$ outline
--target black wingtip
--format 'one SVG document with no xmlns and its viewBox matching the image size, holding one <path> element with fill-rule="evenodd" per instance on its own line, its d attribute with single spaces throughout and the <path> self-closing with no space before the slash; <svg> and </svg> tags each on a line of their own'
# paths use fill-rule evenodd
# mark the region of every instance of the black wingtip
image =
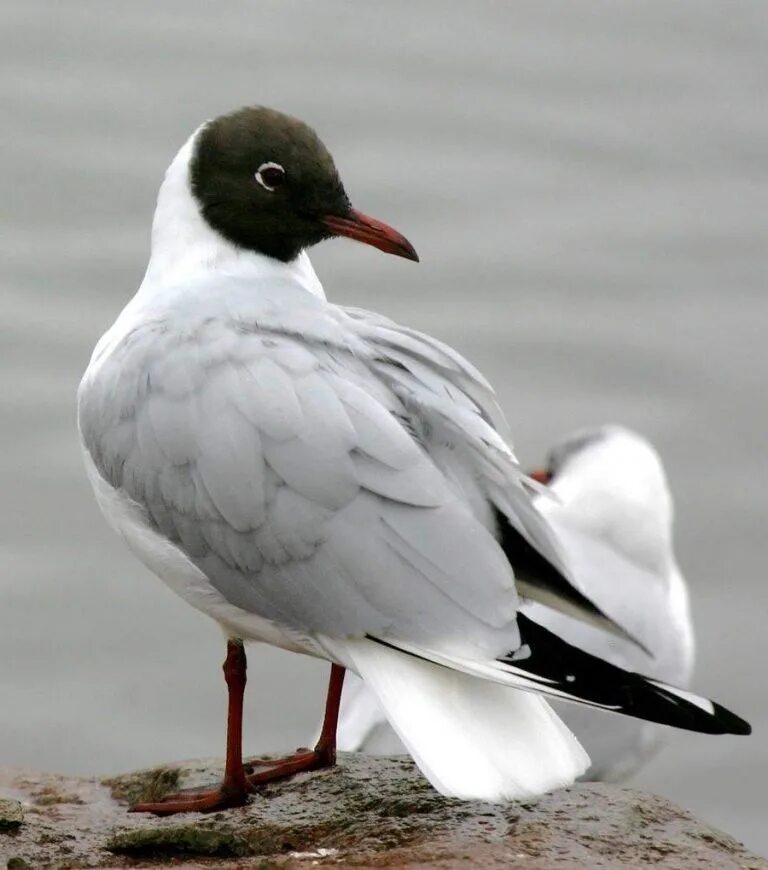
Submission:
<svg viewBox="0 0 768 870">
<path fill-rule="evenodd" d="M 752 727 L 748 722 L 729 710 L 714 702 L 713 703 L 715 719 L 722 725 L 722 730 L 717 733 L 745 736 L 751 735 L 752 731 Z"/>
<path fill-rule="evenodd" d="M 696 696 L 692 693 L 639 674 L 625 670 L 572 645 L 524 615 L 517 614 L 522 641 L 531 652 L 527 657 L 510 656 L 499 660 L 540 683 L 542 692 L 633 717 L 700 733 L 746 735 L 751 734 L 751 725 L 719 704 Z"/>
</svg>

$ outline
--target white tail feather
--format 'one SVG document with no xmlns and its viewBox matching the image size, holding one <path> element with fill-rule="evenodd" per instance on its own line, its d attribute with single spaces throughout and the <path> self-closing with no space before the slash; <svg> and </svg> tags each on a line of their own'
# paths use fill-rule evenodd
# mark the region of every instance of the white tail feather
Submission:
<svg viewBox="0 0 768 870">
<path fill-rule="evenodd" d="M 337 749 L 344 752 L 356 752 L 364 750 L 372 754 L 403 754 L 406 750 L 386 723 L 386 717 L 377 698 L 353 672 L 348 672 L 346 676 L 340 708 L 337 732 Z M 391 737 L 387 742 L 387 747 L 377 751 L 371 747 L 375 732 L 380 728 L 388 732 Z M 313 744 L 320 738 L 320 727 L 317 727 Z"/>
<path fill-rule="evenodd" d="M 531 797 L 572 783 L 589 765 L 589 756 L 543 698 L 464 674 L 368 641 L 344 643 L 345 657 L 377 696 L 390 723 L 427 779 L 442 794 L 459 798 L 496 801 Z"/>
</svg>

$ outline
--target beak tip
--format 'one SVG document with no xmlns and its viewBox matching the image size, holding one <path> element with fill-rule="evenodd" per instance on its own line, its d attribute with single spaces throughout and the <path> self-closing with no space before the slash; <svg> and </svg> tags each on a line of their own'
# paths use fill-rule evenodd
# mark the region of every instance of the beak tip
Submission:
<svg viewBox="0 0 768 870">
<path fill-rule="evenodd" d="M 391 227 L 354 209 L 350 209 L 348 215 L 326 215 L 321 219 L 323 224 L 336 236 L 344 236 L 377 248 L 386 253 L 401 257 L 410 261 L 419 262 L 419 257 L 413 245 L 402 235 Z"/>
</svg>

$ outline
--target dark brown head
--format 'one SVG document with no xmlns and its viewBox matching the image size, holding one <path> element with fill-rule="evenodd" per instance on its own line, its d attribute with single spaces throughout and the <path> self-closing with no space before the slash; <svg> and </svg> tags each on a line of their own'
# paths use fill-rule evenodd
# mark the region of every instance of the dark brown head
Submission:
<svg viewBox="0 0 768 870">
<path fill-rule="evenodd" d="M 190 168 L 192 192 L 208 225 L 233 244 L 286 262 L 292 260 L 304 249 L 333 236 L 347 236 L 408 259 L 419 260 L 416 252 L 406 239 L 390 227 L 364 215 L 352 208 L 330 154 L 311 128 L 297 119 L 264 107 L 248 107 L 218 118 L 206 125 L 198 136 Z"/>
</svg>

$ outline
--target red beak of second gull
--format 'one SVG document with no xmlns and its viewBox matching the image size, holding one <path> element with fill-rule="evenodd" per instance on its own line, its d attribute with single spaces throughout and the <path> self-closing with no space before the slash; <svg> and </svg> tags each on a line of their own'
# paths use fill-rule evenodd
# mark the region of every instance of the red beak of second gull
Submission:
<svg viewBox="0 0 768 870">
<path fill-rule="evenodd" d="M 527 474 L 528 476 L 539 483 L 546 485 L 550 483 L 551 479 L 551 474 L 546 468 L 537 468 Z"/>
<path fill-rule="evenodd" d="M 336 236 L 345 236 L 377 248 L 385 252 L 418 262 L 419 257 L 411 243 L 401 234 L 386 224 L 364 214 L 356 210 L 352 209 L 346 216 L 328 215 L 321 218 L 321 222 Z"/>
</svg>

